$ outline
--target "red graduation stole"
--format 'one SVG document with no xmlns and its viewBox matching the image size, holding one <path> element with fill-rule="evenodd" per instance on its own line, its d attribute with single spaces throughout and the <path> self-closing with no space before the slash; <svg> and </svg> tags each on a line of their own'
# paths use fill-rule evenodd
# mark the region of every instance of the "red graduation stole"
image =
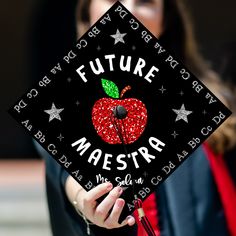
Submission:
<svg viewBox="0 0 236 236">
<path fill-rule="evenodd" d="M 229 232 L 231 236 L 236 236 L 236 188 L 231 177 L 230 177 L 223 155 L 217 155 L 213 153 L 213 152 L 207 143 L 204 143 L 203 147 L 209 161 L 210 167 L 217 187 L 223 207 L 227 224 Z"/>
</svg>

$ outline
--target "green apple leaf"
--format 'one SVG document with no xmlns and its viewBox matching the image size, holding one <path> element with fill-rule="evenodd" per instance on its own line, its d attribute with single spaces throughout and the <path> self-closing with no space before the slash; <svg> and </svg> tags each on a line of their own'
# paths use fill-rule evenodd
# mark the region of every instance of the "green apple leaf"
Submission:
<svg viewBox="0 0 236 236">
<path fill-rule="evenodd" d="M 101 79 L 102 83 L 102 86 L 107 95 L 113 98 L 119 98 L 119 90 L 116 84 L 113 82 L 109 80 L 103 79 Z"/>
</svg>

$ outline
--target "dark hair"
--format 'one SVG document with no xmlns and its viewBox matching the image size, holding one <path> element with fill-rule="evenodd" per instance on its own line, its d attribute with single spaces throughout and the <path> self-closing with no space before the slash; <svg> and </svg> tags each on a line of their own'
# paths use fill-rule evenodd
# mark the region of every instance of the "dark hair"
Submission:
<svg viewBox="0 0 236 236">
<path fill-rule="evenodd" d="M 164 5 L 163 30 L 162 34 L 159 38 L 161 44 L 184 63 L 199 79 L 208 84 L 211 89 L 219 98 L 223 98 L 227 106 L 230 106 L 232 102 L 229 98 L 231 96 L 223 96 L 230 91 L 223 85 L 223 84 L 218 77 L 217 74 L 210 70 L 209 66 L 202 57 L 199 52 L 194 35 L 192 22 L 185 5 L 182 0 L 163 0 Z M 216 131 L 208 140 L 213 150 L 217 153 L 223 153 L 227 149 L 232 147 L 236 142 L 236 129 L 235 131 L 236 118 L 232 116 L 222 125 L 219 132 Z M 83 25 L 85 31 L 89 28 L 90 24 L 89 13 L 89 8 L 92 0 L 80 0 L 78 5 L 77 14 L 78 23 Z M 220 92 L 224 90 L 228 92 L 222 94 Z"/>
<path fill-rule="evenodd" d="M 164 30 L 160 38 L 161 43 L 167 48 L 185 64 L 186 64 L 188 68 L 192 71 L 199 77 L 205 77 L 205 73 L 208 71 L 208 67 L 206 63 L 203 59 L 199 52 L 193 31 L 193 27 L 192 22 L 190 16 L 186 7 L 181 0 L 164 0 L 164 13 L 163 26 Z"/>
<path fill-rule="evenodd" d="M 172 52 L 178 58 L 188 66 L 190 70 L 194 72 L 198 77 L 204 77 L 204 73 L 206 73 L 207 69 L 206 63 L 201 56 L 198 51 L 197 46 L 195 39 L 193 35 L 193 29 L 190 18 L 187 11 L 185 6 L 181 0 L 164 0 L 164 14 L 163 25 L 164 31 L 159 39 L 162 44 Z M 78 6 L 78 21 L 84 24 L 86 29 L 89 26 L 90 21 L 89 16 L 89 8 L 92 0 L 80 0 Z"/>
</svg>

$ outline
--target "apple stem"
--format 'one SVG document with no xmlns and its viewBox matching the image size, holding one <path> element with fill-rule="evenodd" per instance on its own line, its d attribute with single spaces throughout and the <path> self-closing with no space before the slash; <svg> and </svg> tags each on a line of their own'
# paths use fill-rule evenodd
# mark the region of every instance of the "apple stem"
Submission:
<svg viewBox="0 0 236 236">
<path fill-rule="evenodd" d="M 122 98 L 127 91 L 130 90 L 131 90 L 131 86 L 127 85 L 129 86 L 127 86 L 121 91 L 120 98 Z"/>
</svg>

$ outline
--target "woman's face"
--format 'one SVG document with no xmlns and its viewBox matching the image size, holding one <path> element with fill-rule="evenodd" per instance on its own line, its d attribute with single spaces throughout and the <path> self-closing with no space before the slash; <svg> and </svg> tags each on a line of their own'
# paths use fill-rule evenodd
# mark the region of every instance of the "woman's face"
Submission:
<svg viewBox="0 0 236 236">
<path fill-rule="evenodd" d="M 124 0 L 120 2 L 134 15 L 156 36 L 159 37 L 161 34 L 163 30 L 163 0 Z M 90 17 L 90 21 L 91 25 L 95 23 L 112 5 L 112 4 L 116 2 L 115 0 L 91 0 L 91 3 L 89 11 Z"/>
</svg>

